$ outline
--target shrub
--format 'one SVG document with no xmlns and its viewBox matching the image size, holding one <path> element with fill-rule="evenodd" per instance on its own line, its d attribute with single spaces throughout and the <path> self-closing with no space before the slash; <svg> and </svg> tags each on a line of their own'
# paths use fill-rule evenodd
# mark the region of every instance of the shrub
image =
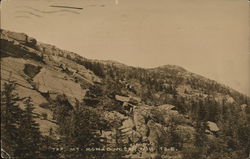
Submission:
<svg viewBox="0 0 250 159">
<path fill-rule="evenodd" d="M 42 108 L 49 109 L 50 108 L 50 104 L 46 102 L 45 103 L 41 103 L 39 106 Z"/>
<path fill-rule="evenodd" d="M 47 120 L 48 116 L 47 113 L 42 113 L 41 115 L 43 120 Z"/>
<path fill-rule="evenodd" d="M 24 73 L 30 77 L 31 78 L 35 77 L 39 72 L 40 72 L 41 68 L 40 66 L 36 66 L 31 64 L 25 64 Z"/>
</svg>

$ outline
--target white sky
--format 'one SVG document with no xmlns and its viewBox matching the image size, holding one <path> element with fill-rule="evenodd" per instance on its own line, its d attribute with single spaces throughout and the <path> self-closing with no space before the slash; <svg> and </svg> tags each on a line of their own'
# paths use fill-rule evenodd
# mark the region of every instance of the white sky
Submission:
<svg viewBox="0 0 250 159">
<path fill-rule="evenodd" d="M 60 48 L 75 52 L 87 58 L 116 60 L 129 65 L 144 67 L 154 67 L 167 64 L 173 64 L 181 66 L 192 72 L 197 73 L 225 84 L 246 94 L 250 95 L 250 73 L 249 34 L 249 3 L 245 0 L 3 0 L 1 6 L 1 22 L 2 28 L 19 32 L 24 32 L 34 37 L 40 41 L 56 45 Z M 49 7 L 51 5 L 66 5 L 79 7 L 83 7 L 83 10 L 70 10 L 52 13 L 45 13 L 40 11 L 59 11 L 62 9 Z"/>
</svg>

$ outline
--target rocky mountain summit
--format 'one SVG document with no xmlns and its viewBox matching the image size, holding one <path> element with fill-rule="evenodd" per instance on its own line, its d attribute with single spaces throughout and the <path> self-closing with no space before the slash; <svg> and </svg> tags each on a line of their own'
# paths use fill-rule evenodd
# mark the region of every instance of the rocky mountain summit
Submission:
<svg viewBox="0 0 250 159">
<path fill-rule="evenodd" d="M 179 66 L 167 65 L 155 68 L 147 69 L 128 66 L 114 61 L 91 60 L 74 53 L 60 49 L 51 45 L 42 43 L 25 34 L 1 30 L 1 86 L 12 79 L 17 85 L 15 91 L 21 98 L 30 97 L 35 107 L 34 112 L 37 116 L 36 121 L 39 125 L 39 129 L 43 136 L 49 136 L 62 147 L 62 142 L 65 138 L 72 139 L 72 146 L 78 147 L 83 145 L 87 148 L 96 148 L 93 152 L 99 156 L 92 155 L 86 158 L 99 158 L 103 157 L 110 158 L 137 158 L 147 159 L 151 158 L 174 159 L 226 159 L 230 158 L 234 159 L 247 157 L 250 148 L 249 127 L 250 119 L 250 98 L 247 96 L 217 82 L 187 71 Z M 94 137 L 85 144 L 86 137 L 79 135 L 68 135 L 65 129 L 72 130 L 76 127 L 81 132 L 86 133 L 87 127 L 91 129 L 90 133 L 94 132 Z M 71 115 L 80 111 L 88 112 L 83 116 Z M 106 149 L 119 148 L 114 154 Z M 70 120 L 77 119 L 76 123 L 67 125 Z M 95 138 L 99 138 L 102 144 L 96 144 Z M 67 158 L 65 154 L 58 153 L 59 157 Z M 87 123 L 91 123 L 89 127 L 83 125 Z M 105 153 L 99 149 L 106 148 Z M 99 114 L 94 116 L 90 113 Z"/>
</svg>

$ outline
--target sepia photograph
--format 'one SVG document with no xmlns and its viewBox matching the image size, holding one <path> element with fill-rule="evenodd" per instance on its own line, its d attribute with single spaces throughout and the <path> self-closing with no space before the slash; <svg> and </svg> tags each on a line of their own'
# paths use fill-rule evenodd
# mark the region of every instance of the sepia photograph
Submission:
<svg viewBox="0 0 250 159">
<path fill-rule="evenodd" d="M 250 5 L 249 0 L 0 0 L 0 46 L 1 112 L 1 158 L 8 159 L 250 159 Z"/>
</svg>

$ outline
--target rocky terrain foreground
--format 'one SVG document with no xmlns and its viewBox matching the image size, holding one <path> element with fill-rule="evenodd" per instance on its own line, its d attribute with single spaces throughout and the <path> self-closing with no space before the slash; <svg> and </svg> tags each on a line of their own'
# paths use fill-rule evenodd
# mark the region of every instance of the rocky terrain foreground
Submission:
<svg viewBox="0 0 250 159">
<path fill-rule="evenodd" d="M 35 108 L 33 113 L 37 116 L 36 121 L 43 136 L 49 136 L 53 130 L 54 140 L 61 139 L 63 135 L 58 130 L 61 125 L 52 106 L 62 95 L 70 107 L 69 110 L 76 110 L 81 101 L 82 106 L 99 113 L 102 120 L 109 124 L 95 130 L 99 136 L 104 139 L 106 144 L 99 147 L 88 147 L 93 148 L 119 148 L 119 158 L 147 159 L 152 158 L 175 159 L 204 158 L 208 159 L 247 158 L 250 145 L 249 140 L 250 106 L 250 101 L 249 97 L 214 81 L 187 71 L 181 67 L 170 65 L 149 69 L 131 67 L 114 61 L 91 60 L 74 53 L 60 49 L 51 45 L 42 43 L 25 34 L 1 30 L 1 85 L 10 80 L 14 80 L 17 84 L 16 91 L 20 97 L 31 97 Z M 106 158 L 115 158 L 117 154 L 113 154 Z"/>
</svg>

